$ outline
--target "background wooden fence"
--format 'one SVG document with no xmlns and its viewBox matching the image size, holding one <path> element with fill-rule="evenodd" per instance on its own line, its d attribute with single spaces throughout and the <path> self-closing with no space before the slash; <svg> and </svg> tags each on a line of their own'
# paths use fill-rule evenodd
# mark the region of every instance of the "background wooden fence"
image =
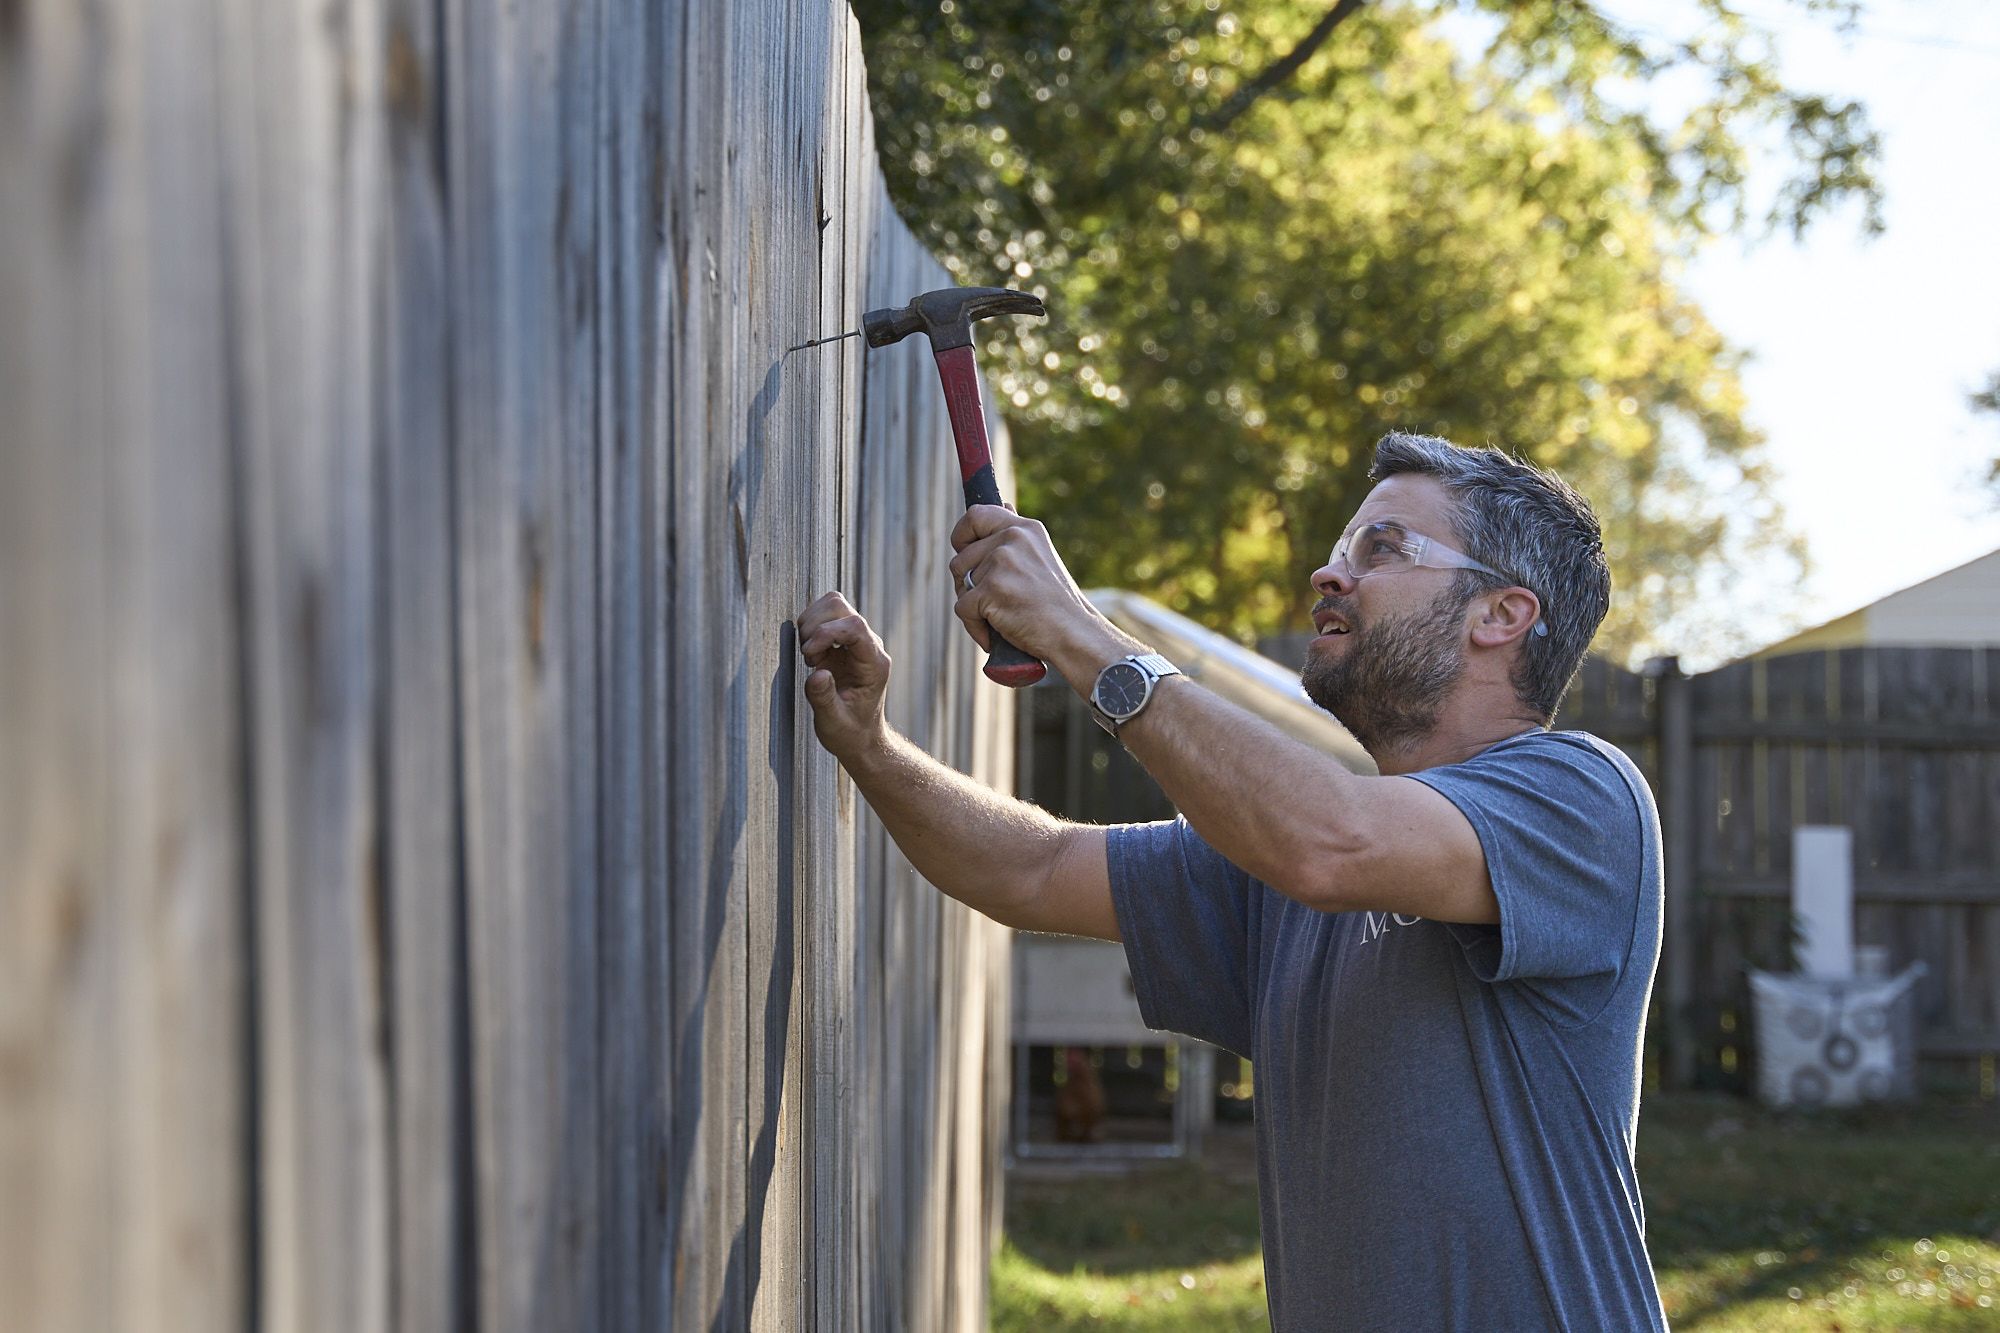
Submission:
<svg viewBox="0 0 2000 1333">
<path fill-rule="evenodd" d="M 938 754 L 1003 786 L 1011 780 L 1010 701 L 977 680 L 940 568 L 957 493 L 938 394 L 922 347 L 783 349 L 948 280 L 889 213 L 875 165 L 853 20 L 835 0 L 583 0 L 537 6 L 475 0 L 32 0 L 0 6 L 0 1271 L 8 1329 L 976 1328 L 982 1321 L 1006 1080 L 1004 935 L 913 881 L 811 739 L 787 617 L 816 592 L 842 586 L 891 633 L 898 723 Z"/>
<path fill-rule="evenodd" d="M 1939 1062 L 1980 1062 L 1989 1095 L 1993 1056 L 2000 1051 L 2000 649 L 1875 647 L 1823 651 L 1744 661 L 1688 678 L 1664 660 L 1643 676 L 1591 660 L 1566 699 L 1557 724 L 1591 731 L 1624 747 L 1647 773 L 1659 798 L 1667 853 L 1669 919 L 1656 995 L 1656 1023 L 1664 1023 L 1670 1081 L 1740 1086 L 1750 1053 L 1746 969 L 1790 970 L 1792 828 L 1807 824 L 1847 824 L 1855 835 L 1855 944 L 1884 946 L 1893 971 L 1919 961 L 1928 969 L 1918 986 L 1921 1053 Z"/>
</svg>

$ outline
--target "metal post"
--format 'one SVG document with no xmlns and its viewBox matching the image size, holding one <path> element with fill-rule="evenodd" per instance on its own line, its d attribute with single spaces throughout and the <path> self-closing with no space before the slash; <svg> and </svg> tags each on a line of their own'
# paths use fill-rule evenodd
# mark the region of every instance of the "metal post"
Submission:
<svg viewBox="0 0 2000 1333">
<path fill-rule="evenodd" d="M 1690 678 L 1681 672 L 1677 657 L 1664 657 L 1647 664 L 1656 682 L 1664 884 L 1665 888 L 1663 958 L 1668 1088 L 1687 1089 L 1693 1082 L 1696 1052 L 1693 1018 L 1695 852 L 1694 765 Z"/>
</svg>

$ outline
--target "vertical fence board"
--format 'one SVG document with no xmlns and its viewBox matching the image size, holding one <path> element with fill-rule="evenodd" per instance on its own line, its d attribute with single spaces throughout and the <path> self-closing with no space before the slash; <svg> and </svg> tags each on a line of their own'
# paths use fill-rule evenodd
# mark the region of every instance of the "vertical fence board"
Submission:
<svg viewBox="0 0 2000 1333">
<path fill-rule="evenodd" d="M 452 122 L 459 294 L 457 366 L 460 603 L 474 1096 L 478 1155 L 479 1319 L 485 1329 L 595 1328 L 604 1286 L 593 1262 L 598 1239 L 596 668 L 594 299 L 594 6 L 494 10 L 466 5 L 457 14 L 459 113 Z"/>
<path fill-rule="evenodd" d="M 805 1282 L 806 1326 L 830 1329 L 865 1327 L 863 1289 L 868 1251 L 861 1223 L 867 1192 L 859 1187 L 878 1173 L 882 1150 L 873 1137 L 879 1124 L 865 1078 L 867 1017 L 857 984 L 868 961 L 852 819 L 811 820 L 802 831 L 799 861 L 806 894 L 802 910 L 805 966 L 821 981 L 806 998 L 804 1021 L 811 1083 L 806 1086 L 801 1140 L 814 1146 L 801 1160 L 807 1232 L 813 1239 Z M 824 101 L 830 119 L 811 167 L 819 259 L 811 304 L 801 303 L 800 337 L 848 327 L 861 306 L 861 280 L 874 221 L 874 179 L 858 166 L 873 161 L 864 73 L 857 48 L 843 41 L 845 14 L 823 14 L 817 34 L 829 51 Z M 810 580 L 793 588 L 800 601 L 825 587 L 852 587 L 849 538 L 858 506 L 847 502 L 861 427 L 861 348 L 850 339 L 806 351 L 825 388 L 803 401 L 801 453 L 812 465 L 806 491 L 828 501 L 812 510 L 813 541 L 805 572 Z M 809 709 L 795 709 L 792 739 L 811 809 L 850 811 L 855 799 L 831 761 L 812 741 Z"/>
<path fill-rule="evenodd" d="M 394 1193 L 394 1323 L 401 1328 L 455 1328 L 469 1321 L 471 1164 L 463 878 L 460 856 L 453 496 L 449 402 L 450 363 L 448 218 L 437 72 L 442 58 L 437 6 L 420 0 L 389 0 L 380 33 L 388 159 L 383 288 L 378 348 L 382 395 L 379 499 L 385 567 L 400 574 L 380 580 L 385 613 L 383 747 L 386 852 L 393 1091 L 390 1156 Z"/>
<path fill-rule="evenodd" d="M 382 647 L 378 429 L 382 382 L 377 343 L 384 158 L 379 10 L 361 5 L 329 21 L 311 5 L 218 4 L 231 275 L 237 439 L 242 475 L 252 839 L 255 881 L 262 1321 L 277 1326 L 383 1329 L 390 1319 L 389 1020 L 385 804 L 379 751 Z"/>
<path fill-rule="evenodd" d="M 18 6 L 0 40 L 0 282 L 9 299 L 0 345 L 0 829 L 0 1277 L 10 1328 L 239 1327 L 247 1317 L 243 1232 L 251 1173 L 244 1155 L 245 889 L 226 330 L 219 316 L 220 153 L 215 142 L 214 17 L 200 4 L 90 11 L 62 4 Z"/>
<path fill-rule="evenodd" d="M 669 15 L 642 0 L 608 0 L 599 13 L 593 56 L 596 66 L 596 422 L 600 459 L 595 497 L 599 546 L 596 571 L 599 804 L 597 822 L 602 874 L 598 921 L 600 1053 L 599 1195 L 601 1315 L 608 1328 L 650 1328 L 665 1322 L 657 1276 L 664 1265 L 665 1130 L 660 1097 L 665 1084 L 657 996 L 664 982 L 653 900 L 662 867 L 654 829 L 663 794 L 652 756 L 659 754 L 657 549 L 662 511 L 650 462 L 661 413 L 659 299 L 664 197 L 663 83 L 654 75 Z"/>
<path fill-rule="evenodd" d="M 219 151 L 207 134 L 215 113 L 213 23 L 203 8 L 182 2 L 123 17 L 133 26 L 119 42 L 117 115 L 134 117 L 143 133 L 118 136 L 114 168 L 143 192 L 148 241 L 113 291 L 123 309 L 101 331 L 131 377 L 116 395 L 110 436 L 141 443 L 128 468 L 108 467 L 112 552 L 133 561 L 130 570 L 107 569 L 107 657 L 88 671 L 109 670 L 104 737 L 111 743 L 111 806 L 100 814 L 116 891 L 117 1078 L 114 1170 L 125 1196 L 111 1223 L 129 1236 L 113 1276 L 122 1323 L 225 1324 L 242 1310 L 240 1232 L 248 1176 L 240 1159 L 244 974 L 240 958 L 243 880 L 236 664 L 228 650 L 237 622 L 232 597 L 226 341 L 213 319 L 191 330 L 179 316 L 190 306 L 215 312 Z M 101 196 L 109 221 L 120 201 Z"/>
<path fill-rule="evenodd" d="M 723 334 L 718 248 L 732 221 L 723 211 L 722 170 L 731 104 L 714 76 L 727 67 L 710 55 L 726 48 L 725 8 L 713 2 L 683 6 L 666 61 L 679 93 L 669 103 L 667 400 L 669 643 L 704 645 L 705 652 L 676 662 L 678 680 L 668 702 L 668 786 L 671 994 L 668 1023 L 671 1152 L 667 1306 L 673 1326 L 697 1326 L 714 1317 L 725 1327 L 740 1326 L 738 1312 L 719 1310 L 723 1280 L 702 1219 L 740 1215 L 741 1197 L 730 1197 L 721 1173 L 741 1104 L 730 1096 L 729 1005 L 724 997 L 711 1016 L 710 993 L 725 997 L 741 985 L 731 962 L 740 957 L 731 900 L 745 786 L 745 745 L 729 734 L 746 688 L 728 653 L 730 597 L 743 556 L 742 538 L 726 505 L 728 470 L 710 456 L 721 430 L 709 343 Z"/>
</svg>

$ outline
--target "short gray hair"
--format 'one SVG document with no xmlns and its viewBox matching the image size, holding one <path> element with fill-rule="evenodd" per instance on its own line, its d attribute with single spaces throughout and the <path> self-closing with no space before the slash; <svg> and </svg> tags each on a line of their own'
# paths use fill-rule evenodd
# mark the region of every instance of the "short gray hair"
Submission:
<svg viewBox="0 0 2000 1333">
<path fill-rule="evenodd" d="M 1551 721 L 1609 607 L 1610 576 L 1598 520 L 1585 499 L 1558 477 L 1491 448 L 1463 448 L 1438 437 L 1392 432 L 1378 442 L 1369 478 L 1376 482 L 1404 472 L 1435 477 L 1456 500 L 1455 536 L 1465 553 L 1493 567 L 1537 595 L 1548 634 L 1527 636 L 1511 677 L 1518 697 Z M 1478 571 L 1460 570 L 1459 577 L 1465 598 L 1511 584 Z"/>
</svg>

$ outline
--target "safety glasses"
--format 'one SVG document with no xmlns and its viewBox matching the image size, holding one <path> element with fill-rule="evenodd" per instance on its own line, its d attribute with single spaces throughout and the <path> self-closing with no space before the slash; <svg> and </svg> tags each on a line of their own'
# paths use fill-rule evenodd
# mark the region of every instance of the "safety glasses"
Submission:
<svg viewBox="0 0 2000 1333">
<path fill-rule="evenodd" d="M 1523 582 L 1436 540 L 1393 523 L 1379 522 L 1362 526 L 1344 535 L 1333 549 L 1327 565 L 1343 564 L 1352 580 L 1421 567 L 1476 570 L 1517 586 L 1526 586 Z M 1549 633 L 1545 621 L 1538 618 L 1533 631 L 1539 637 Z"/>
</svg>

